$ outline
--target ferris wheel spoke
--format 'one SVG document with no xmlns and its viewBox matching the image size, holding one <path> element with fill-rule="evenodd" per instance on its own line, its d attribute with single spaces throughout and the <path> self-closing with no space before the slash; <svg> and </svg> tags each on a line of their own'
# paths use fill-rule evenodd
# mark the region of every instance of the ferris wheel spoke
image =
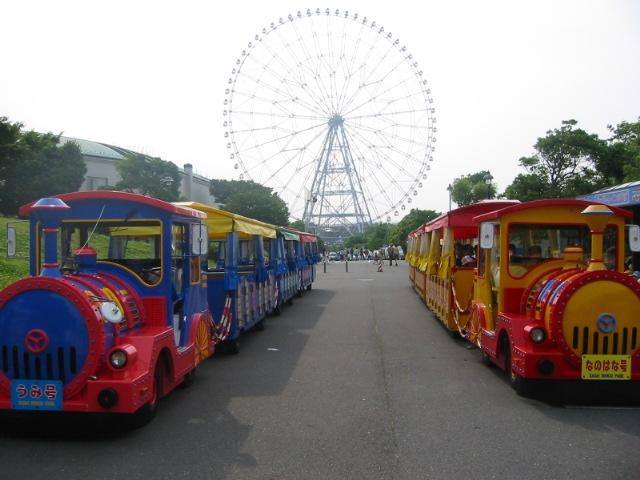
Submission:
<svg viewBox="0 0 640 480">
<path fill-rule="evenodd" d="M 375 46 L 379 40 L 379 36 L 376 36 L 374 43 L 370 48 L 367 56 L 356 70 L 360 72 L 362 77 L 366 76 L 360 84 L 360 88 L 356 89 L 351 97 L 342 106 L 343 110 L 347 110 L 352 103 L 361 95 L 365 93 L 364 92 L 372 83 L 365 80 L 372 77 L 387 56 L 389 51 L 393 48 L 391 45 L 372 70 L 367 70 L 366 68 L 369 63 L 369 59 Z"/>
<path fill-rule="evenodd" d="M 253 145 L 250 149 L 244 151 L 240 151 L 237 153 L 243 153 L 252 149 L 258 149 L 270 144 L 285 140 L 292 139 L 302 134 L 302 133 L 310 131 L 324 126 L 324 124 L 318 124 L 311 127 L 301 130 L 289 132 L 287 135 L 285 135 L 271 139 L 262 143 Z"/>
<path fill-rule="evenodd" d="M 298 82 L 292 82 L 284 76 L 275 79 L 292 87 L 296 87 L 296 91 L 300 91 L 298 87 L 302 87 L 304 86 L 304 81 L 303 77 L 300 77 L 301 72 L 300 68 L 295 70 L 283 62 L 280 55 L 267 46 L 267 51 L 273 54 L 273 58 L 277 58 L 279 62 L 283 67 L 291 78 L 297 78 Z M 327 110 L 323 107 L 321 102 L 315 101 L 315 106 L 312 106 L 303 101 L 302 104 L 306 105 L 310 110 L 320 114 L 328 114 Z M 291 54 L 295 56 L 295 54 L 292 49 L 288 49 Z M 292 98 L 296 98 L 296 95 L 292 92 L 290 92 Z M 306 90 L 302 88 L 302 92 Z M 310 99 L 313 103 L 313 98 Z"/>
<path fill-rule="evenodd" d="M 315 119 L 325 119 L 328 113 L 318 110 L 304 101 L 302 101 L 297 97 L 288 98 L 284 100 L 276 101 L 271 102 L 273 106 L 277 106 L 286 113 L 290 115 L 294 115 L 294 112 L 288 109 L 285 110 L 284 105 L 289 104 L 291 108 L 300 105 L 304 106 L 309 111 L 316 114 Z M 295 112 L 295 116 L 299 118 L 299 114 Z"/>
<path fill-rule="evenodd" d="M 398 186 L 401 186 L 397 181 L 397 176 L 393 174 L 398 172 L 402 173 L 408 178 L 415 179 L 415 173 L 408 171 L 403 164 L 398 162 L 385 153 L 382 149 L 373 144 L 356 132 L 355 137 L 360 137 L 363 142 L 368 145 L 370 150 L 375 153 L 375 155 L 382 159 L 381 165 L 387 165 L 393 168 L 393 172 L 388 172 L 388 175 L 392 183 Z M 383 187 L 382 191 L 386 196 L 386 191 Z"/>
<path fill-rule="evenodd" d="M 389 52 L 393 49 L 393 45 L 390 45 L 386 52 L 384 54 L 379 60 L 372 70 L 367 73 L 368 78 L 373 78 L 377 71 L 380 66 L 384 63 L 388 56 Z M 363 93 L 367 88 L 372 86 L 376 87 L 372 93 L 374 96 L 378 86 L 382 84 L 387 75 L 385 75 L 374 82 L 363 83 L 363 87 L 358 93 Z M 356 94 L 343 108 L 346 109 L 358 98 Z M 393 71 L 398 68 L 395 66 L 388 71 Z"/>
<path fill-rule="evenodd" d="M 262 43 L 265 49 L 271 54 L 271 58 L 279 65 L 290 78 L 297 78 L 300 84 L 304 78 L 300 76 L 300 71 L 295 68 L 297 64 L 294 50 L 290 48 L 287 42 L 282 37 L 280 30 L 276 30 L 276 35 L 284 48 L 294 59 L 294 64 L 292 65 L 283 59 L 282 50 L 276 50 L 271 47 L 267 41 Z M 289 79 L 281 72 L 277 72 L 267 64 L 254 59 L 254 61 L 265 69 L 269 71 L 276 81 L 288 83 Z"/>
<path fill-rule="evenodd" d="M 363 107 L 371 104 L 377 102 L 377 99 L 392 92 L 404 84 L 407 83 L 407 79 L 404 79 L 390 86 L 382 92 L 376 93 L 370 98 L 362 102 L 356 106 L 350 108 L 344 115 L 350 115 L 357 111 Z M 418 94 L 418 95 L 423 93 L 420 91 L 398 97 L 393 101 L 396 103 L 403 100 L 407 100 L 412 97 Z M 381 84 L 384 80 L 380 80 Z"/>
<path fill-rule="evenodd" d="M 292 115 L 294 114 L 287 114 L 285 113 L 281 114 L 270 112 L 244 111 L 246 110 L 234 110 L 233 112 L 236 114 L 248 115 L 253 116 L 258 116 L 278 118 L 293 118 Z M 295 118 L 307 120 L 324 120 L 322 117 L 306 115 L 295 115 Z"/>
<path fill-rule="evenodd" d="M 313 61 L 313 54 L 309 51 L 305 40 L 303 34 L 302 36 L 295 23 L 296 22 L 292 22 L 293 27 L 298 39 L 300 42 L 300 46 L 304 53 L 306 60 Z M 314 93 L 306 89 L 305 90 L 308 95 L 312 96 L 317 103 L 321 106 L 327 114 L 330 114 L 329 108 L 327 106 L 327 102 L 324 96 L 320 95 L 320 99 L 312 94 Z M 316 76 L 319 73 L 317 69 L 315 70 L 310 66 L 303 62 L 302 65 L 305 70 L 310 72 L 312 77 Z"/>
<path fill-rule="evenodd" d="M 330 111 L 335 111 L 336 109 L 333 98 L 330 91 L 327 87 L 324 82 L 324 76 L 322 74 L 328 65 L 325 60 L 323 54 L 318 54 L 318 68 L 317 72 L 314 77 L 318 86 L 321 90 L 324 99 L 326 100 L 329 107 Z M 316 45 L 317 51 L 321 51 L 319 41 L 316 34 L 313 38 Z"/>
<path fill-rule="evenodd" d="M 334 57 L 333 44 L 333 34 L 328 24 L 330 16 L 325 19 L 327 24 L 326 29 L 326 41 L 327 45 L 328 57 L 327 65 L 329 69 L 329 82 L 331 97 L 334 102 L 337 96 L 337 87 L 335 81 L 336 81 L 335 74 L 336 70 Z M 337 109 L 337 105 L 334 105 L 334 109 Z"/>
<path fill-rule="evenodd" d="M 286 167 L 290 167 L 290 163 L 297 155 L 293 155 L 283 161 L 281 166 L 271 173 L 271 174 L 265 181 L 267 182 L 274 178 L 274 176 L 278 174 L 282 169 Z M 295 150 L 296 154 L 300 154 L 302 152 L 306 151 L 308 147 L 316 141 L 324 132 L 321 131 L 317 134 L 303 146 Z M 273 155 L 278 155 L 282 153 L 282 151 L 276 153 Z M 269 159 L 265 159 L 265 161 L 272 159 L 270 157 Z M 298 170 L 298 168 L 295 169 Z"/>
<path fill-rule="evenodd" d="M 378 129 L 372 128 L 368 126 L 362 125 L 358 125 L 356 126 L 352 125 L 352 127 L 366 131 L 372 133 L 380 138 L 389 138 L 395 141 L 399 141 L 415 146 L 420 145 L 420 142 L 416 141 L 415 139 L 403 136 L 393 132 L 388 132 L 384 134 L 384 129 Z M 388 142 L 392 147 L 396 143 L 392 142 Z M 382 132 L 384 135 L 383 137 Z"/>
<path fill-rule="evenodd" d="M 383 171 L 386 173 L 385 177 L 389 178 L 392 183 L 395 183 L 391 172 L 386 171 L 383 163 L 381 161 L 378 165 L 374 165 L 376 173 L 372 173 L 369 177 L 370 179 L 375 185 L 380 195 L 384 196 L 387 204 L 391 205 L 395 204 L 388 194 L 388 185 L 383 185 L 380 182 L 380 176 L 376 175 L 377 172 Z M 367 139 L 358 134 L 354 134 L 354 138 L 359 138 L 360 142 L 351 142 L 352 146 L 359 152 L 362 159 L 369 157 L 363 153 L 360 147 L 360 143 L 369 147 L 369 143 Z M 377 208 L 377 202 L 372 202 L 377 217 L 381 216 Z M 376 196 L 368 189 L 369 195 L 369 199 L 374 200 Z M 369 148 L 375 156 L 379 156 L 379 152 L 374 149 Z M 363 164 L 362 166 L 364 171 L 365 164 Z"/>
<path fill-rule="evenodd" d="M 263 87 L 277 95 L 280 98 L 291 98 L 290 93 L 286 92 L 279 88 L 279 86 L 275 86 L 255 76 L 246 73 L 242 75 L 241 79 L 245 78 L 262 87 Z M 254 95 L 252 94 L 247 97 L 249 100 L 254 99 Z"/>
<path fill-rule="evenodd" d="M 385 111 L 385 115 L 403 115 L 416 113 L 423 112 L 428 112 L 431 110 L 428 108 L 419 108 L 415 109 L 386 112 Z M 366 115 L 350 116 L 348 120 L 354 120 L 358 119 L 371 118 L 376 116 L 379 114 L 370 114 Z"/>
</svg>

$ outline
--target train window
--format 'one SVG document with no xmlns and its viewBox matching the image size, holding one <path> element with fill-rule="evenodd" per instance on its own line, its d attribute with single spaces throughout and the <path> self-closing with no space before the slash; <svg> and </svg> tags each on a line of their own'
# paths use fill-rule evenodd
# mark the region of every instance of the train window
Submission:
<svg viewBox="0 0 640 480">
<path fill-rule="evenodd" d="M 239 265 L 251 265 L 255 264 L 255 251 L 253 243 L 253 240 L 240 240 L 239 245 Z"/>
<path fill-rule="evenodd" d="M 287 260 L 293 260 L 296 258 L 295 247 L 295 241 L 291 240 L 288 240 L 284 243 L 286 243 L 285 248 L 286 246 L 286 254 Z"/>
<path fill-rule="evenodd" d="M 617 264 L 617 228 L 613 226 L 608 226 L 605 230 L 603 238 L 603 246 L 605 267 L 610 270 L 617 270 Z"/>
<path fill-rule="evenodd" d="M 589 261 L 591 249 L 591 238 L 589 229 L 586 225 L 520 224 L 512 224 L 509 229 L 509 237 L 508 241 L 510 249 L 509 268 L 510 275 L 515 278 L 521 278 L 540 263 L 550 260 L 561 259 L 566 247 L 581 247 L 584 253 L 584 263 Z M 604 251 L 615 251 L 618 233 L 616 226 L 610 226 L 605 230 L 604 241 Z M 613 264 L 608 265 L 608 268 L 615 268 L 615 259 Z"/>
<path fill-rule="evenodd" d="M 264 238 L 263 241 L 263 249 L 264 249 L 263 253 L 264 261 L 265 265 L 268 265 L 271 257 L 271 248 L 272 248 L 271 244 L 272 240 L 268 238 Z"/>
<path fill-rule="evenodd" d="M 210 268 L 221 270 L 225 268 L 226 248 L 226 242 L 223 240 L 214 239 L 209 241 L 208 255 L 209 267 Z"/>
<path fill-rule="evenodd" d="M 82 246 L 89 246 L 96 250 L 97 260 L 102 262 L 118 264 L 134 273 L 147 284 L 152 286 L 158 284 L 161 279 L 161 226 L 159 221 L 106 221 L 102 220 L 98 222 L 63 222 L 60 238 L 61 243 L 60 248 L 63 266 L 69 266 L 74 264 L 74 252 Z"/>
<path fill-rule="evenodd" d="M 186 225 L 174 223 L 172 226 L 171 251 L 171 272 L 174 291 L 174 301 L 178 301 L 182 299 L 183 290 L 184 264 L 184 255 L 188 248 L 186 241 Z"/>
</svg>

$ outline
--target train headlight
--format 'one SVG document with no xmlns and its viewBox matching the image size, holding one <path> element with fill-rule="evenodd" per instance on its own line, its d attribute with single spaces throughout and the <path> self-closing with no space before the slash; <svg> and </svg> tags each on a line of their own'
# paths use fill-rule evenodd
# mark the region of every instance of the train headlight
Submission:
<svg viewBox="0 0 640 480">
<path fill-rule="evenodd" d="M 114 347 L 109 353 L 107 357 L 108 359 L 108 364 L 111 369 L 115 371 L 119 371 L 128 366 L 132 365 L 137 360 L 137 349 L 132 344 L 122 344 Z"/>
<path fill-rule="evenodd" d="M 111 352 L 109 359 L 111 366 L 116 369 L 121 369 L 125 367 L 128 361 L 128 357 L 127 353 L 123 350 L 118 349 Z"/>
<path fill-rule="evenodd" d="M 536 343 L 540 343 L 544 341 L 546 338 L 546 333 L 544 329 L 539 327 L 533 327 L 529 332 L 529 336 L 532 342 Z"/>
</svg>

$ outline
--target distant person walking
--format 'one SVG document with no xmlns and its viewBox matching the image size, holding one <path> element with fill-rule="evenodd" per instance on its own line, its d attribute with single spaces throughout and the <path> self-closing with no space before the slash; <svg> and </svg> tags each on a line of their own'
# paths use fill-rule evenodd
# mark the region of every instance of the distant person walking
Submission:
<svg viewBox="0 0 640 480">
<path fill-rule="evenodd" d="M 377 272 L 383 272 L 383 268 L 384 258 L 382 254 L 382 253 L 377 250 L 376 249 L 373 253 L 374 262 L 377 264 Z"/>
<path fill-rule="evenodd" d="M 397 246 L 393 244 L 391 244 L 387 249 L 387 253 L 389 260 L 389 266 L 392 266 L 394 261 L 395 261 L 395 266 L 398 266 L 397 259 L 398 261 L 399 254 L 399 250 Z"/>
</svg>

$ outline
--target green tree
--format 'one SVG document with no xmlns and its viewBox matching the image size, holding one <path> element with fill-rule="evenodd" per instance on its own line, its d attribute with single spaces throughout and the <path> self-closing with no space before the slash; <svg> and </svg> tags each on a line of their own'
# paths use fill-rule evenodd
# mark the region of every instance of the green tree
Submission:
<svg viewBox="0 0 640 480">
<path fill-rule="evenodd" d="M 451 199 L 460 206 L 465 206 L 479 201 L 485 199 L 496 198 L 497 190 L 490 171 L 481 171 L 473 174 L 464 175 L 455 179 L 452 184 Z"/>
<path fill-rule="evenodd" d="M 394 226 L 386 223 L 378 223 L 380 224 L 375 224 L 369 227 L 365 233 L 366 243 L 367 248 L 371 250 L 380 248 L 384 245 L 388 245 L 391 231 Z"/>
<path fill-rule="evenodd" d="M 565 120 L 559 129 L 548 130 L 545 137 L 539 138 L 534 146 L 536 152 L 533 156 L 520 158 L 519 164 L 528 172 L 523 175 L 518 175 L 512 184 L 505 189 L 504 197 L 522 200 L 528 200 L 544 197 L 550 198 L 571 197 L 591 192 L 607 184 L 606 172 L 615 176 L 615 166 L 607 160 L 610 154 L 606 143 L 594 134 L 590 134 L 579 128 L 574 128 L 578 123 L 574 120 Z M 599 164 L 605 173 L 598 169 Z"/>
<path fill-rule="evenodd" d="M 123 159 L 116 161 L 116 167 L 122 179 L 115 186 L 116 190 L 139 193 L 167 201 L 178 201 L 180 194 L 181 176 L 178 168 L 174 163 L 136 153 L 126 154 Z"/>
<path fill-rule="evenodd" d="M 306 227 L 304 221 L 300 220 L 296 220 L 296 221 L 290 223 L 289 226 L 294 229 L 300 231 L 306 231 Z"/>
<path fill-rule="evenodd" d="M 409 233 L 425 223 L 439 216 L 441 213 L 431 210 L 411 209 L 409 213 L 396 225 L 392 229 L 389 236 L 389 243 L 402 246 L 406 252 L 407 237 Z"/>
<path fill-rule="evenodd" d="M 504 197 L 510 199 L 517 199 L 521 201 L 527 201 L 549 197 L 548 191 L 549 187 L 547 182 L 543 179 L 533 174 L 518 174 L 511 184 L 506 188 L 503 194 Z M 521 157 L 520 164 L 526 163 L 527 159 Z"/>
<path fill-rule="evenodd" d="M 640 117 L 637 122 L 628 122 L 624 121 L 615 127 L 607 126 L 613 135 L 609 140 L 609 144 L 614 165 L 622 165 L 622 178 L 612 183 L 618 183 L 635 181 L 640 180 Z"/>
<path fill-rule="evenodd" d="M 286 204 L 271 188 L 260 185 L 252 181 L 243 181 L 212 179 L 210 185 L 210 192 L 226 210 L 271 224 L 284 226 L 289 224 L 289 211 Z"/>
<path fill-rule="evenodd" d="M 86 166 L 79 148 L 75 143 L 69 142 L 59 146 L 60 136 L 49 133 L 43 134 L 31 131 L 23 132 L 21 123 L 12 123 L 5 117 L 0 117 L 0 212 L 7 215 L 16 214 L 19 206 L 43 197 L 55 195 L 79 189 L 86 173 Z"/>
<path fill-rule="evenodd" d="M 355 233 L 350 236 L 345 240 L 344 244 L 345 248 L 349 248 L 364 247 L 367 243 L 366 233 Z"/>
</svg>

